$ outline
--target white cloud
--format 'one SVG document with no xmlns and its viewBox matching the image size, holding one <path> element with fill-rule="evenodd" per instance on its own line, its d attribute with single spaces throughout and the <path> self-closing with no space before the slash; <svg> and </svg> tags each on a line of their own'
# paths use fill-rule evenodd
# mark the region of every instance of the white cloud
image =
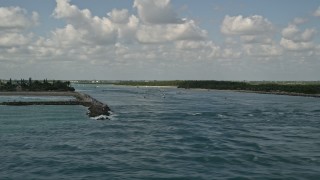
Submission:
<svg viewBox="0 0 320 180">
<path fill-rule="evenodd" d="M 117 30 L 113 22 L 109 19 L 105 17 L 101 18 L 96 16 L 92 16 L 91 12 L 87 9 L 81 10 L 76 6 L 70 4 L 70 0 L 56 0 L 57 6 L 54 11 L 53 16 L 59 19 L 63 19 L 78 31 L 84 32 L 85 36 L 84 37 L 88 43 L 111 44 L 115 43 L 117 36 Z"/>
<path fill-rule="evenodd" d="M 274 28 L 271 22 L 267 19 L 261 16 L 257 15 L 252 16 L 248 17 L 244 17 L 240 15 L 238 16 L 232 16 L 234 17 L 229 16 L 225 16 L 221 28 L 221 32 L 227 35 L 252 35 L 263 34 L 267 34 L 273 31 Z"/>
<path fill-rule="evenodd" d="M 0 48 L 2 47 L 7 48 L 19 46 L 25 45 L 31 42 L 32 36 L 33 35 L 25 36 L 19 33 L 3 33 L 5 34 L 0 34 Z"/>
<path fill-rule="evenodd" d="M 136 34 L 139 27 L 140 23 L 139 19 L 134 15 L 131 15 L 128 19 L 128 20 L 127 24 L 118 24 L 116 25 L 118 29 L 118 35 L 119 41 L 124 42 L 131 43 L 137 41 L 136 38 Z"/>
<path fill-rule="evenodd" d="M 312 50 L 316 47 L 315 46 L 313 42 L 306 41 L 308 42 L 298 42 L 284 38 L 282 38 L 280 42 L 281 45 L 286 49 L 292 51 L 307 51 Z"/>
<path fill-rule="evenodd" d="M 295 19 L 294 17 L 293 24 L 298 25 L 306 23 L 308 20 L 309 19 L 298 17 L 296 17 Z"/>
<path fill-rule="evenodd" d="M 88 9 L 80 10 L 79 10 L 77 6 L 73 5 L 70 4 L 70 0 L 56 0 L 57 5 L 52 15 L 57 18 L 59 19 L 66 18 L 70 20 L 74 21 L 74 19 L 78 19 L 79 18 L 81 20 L 85 19 L 89 19 L 91 17 L 91 13 Z"/>
<path fill-rule="evenodd" d="M 69 46 L 75 46 L 80 44 L 84 44 L 86 43 L 85 39 L 84 39 L 88 32 L 84 30 L 79 30 L 75 29 L 73 25 L 68 24 L 65 28 L 59 29 L 56 30 L 52 32 L 53 35 L 52 40 L 56 41 L 56 45 L 65 48 Z"/>
<path fill-rule="evenodd" d="M 274 34 L 274 27 L 272 23 L 264 17 L 257 15 L 246 17 L 240 15 L 231 17 L 226 15 L 221 26 L 221 32 L 226 35 L 226 40 L 227 44 L 233 48 L 239 50 L 242 43 L 242 49 L 246 55 L 251 56 L 265 56 L 269 50 L 271 56 L 278 55 L 281 53 L 275 50 L 275 43 L 273 38 Z M 238 46 L 236 46 L 238 40 L 240 43 Z M 230 43 L 230 39 L 232 36 L 232 43 Z"/>
<path fill-rule="evenodd" d="M 199 59 L 206 59 L 207 61 L 211 61 L 217 59 L 218 59 L 239 58 L 242 54 L 242 53 L 234 49 L 230 48 L 223 48 L 216 44 L 211 41 L 179 41 L 175 43 L 176 48 L 184 52 L 180 54 L 186 54 L 185 60 L 186 59 L 191 59 L 187 56 L 199 58 L 200 56 L 201 58 Z"/>
<path fill-rule="evenodd" d="M 314 29 L 306 29 L 301 35 L 301 39 L 304 41 L 312 41 L 317 33 L 318 32 Z"/>
<path fill-rule="evenodd" d="M 30 15 L 26 10 L 19 7 L 0 7 L 0 29 L 5 30 L 3 29 L 14 30 L 20 30 L 28 28 L 37 24 L 38 24 L 38 20 L 39 16 L 38 13 L 34 12 Z"/>
<path fill-rule="evenodd" d="M 207 38 L 207 31 L 202 29 L 192 20 L 186 20 L 182 22 L 153 24 L 141 20 L 141 16 L 130 15 L 128 10 L 124 9 L 120 10 L 114 9 L 110 12 L 106 14 L 106 17 L 98 17 L 93 15 L 89 9 L 80 9 L 76 6 L 71 4 L 71 0 L 57 0 L 57 5 L 53 13 L 53 17 L 66 21 L 66 26 L 55 30 L 51 32 L 51 36 L 44 38 L 39 38 L 36 43 L 28 47 L 28 51 L 32 52 L 36 60 L 48 60 L 55 59 L 56 61 L 85 62 L 93 64 L 103 64 L 109 61 L 109 65 L 114 64 L 134 64 L 136 63 L 145 64 L 144 60 L 149 61 L 153 61 L 156 59 L 175 59 L 180 55 L 175 52 L 174 43 L 181 40 L 188 40 L 199 41 Z M 144 47 L 159 47 L 163 44 L 167 47 L 172 46 L 172 48 L 152 49 L 145 49 Z M 163 5 L 168 9 L 172 10 L 168 0 Z M 212 48 L 210 52 L 208 49 L 204 55 L 209 55 L 213 53 Z M 162 4 L 159 0 L 156 5 Z M 152 44 L 144 45 L 144 43 L 154 43 Z M 186 55 L 185 59 L 189 59 Z M 197 52 L 191 54 L 197 54 Z"/>
<path fill-rule="evenodd" d="M 111 22 L 122 24 L 128 23 L 129 19 L 129 14 L 127 9 L 117 10 L 119 9 L 113 9 L 112 12 L 107 13 L 107 14 L 110 18 L 113 21 Z"/>
<path fill-rule="evenodd" d="M 298 42 L 305 42 L 313 40 L 313 39 L 317 33 L 318 32 L 314 29 L 307 29 L 304 31 L 302 33 L 296 25 L 289 24 L 288 27 L 284 28 L 282 31 L 282 36 L 287 39 L 290 40 Z"/>
<path fill-rule="evenodd" d="M 210 58 L 215 57 L 220 57 L 221 53 L 220 47 L 216 45 L 211 41 L 178 41 L 175 46 L 176 46 L 177 49 L 185 51 L 189 51 L 189 53 L 194 53 L 194 56 L 200 55 L 200 53 L 202 57 Z"/>
<path fill-rule="evenodd" d="M 303 31 L 302 31 L 294 24 L 289 24 L 287 27 L 282 30 L 282 36 L 283 36 L 280 42 L 280 45 L 284 47 L 286 50 L 299 52 L 308 51 L 314 50 L 316 46 L 314 42 L 313 41 L 317 32 L 316 30 L 312 28 L 308 28 Z"/>
<path fill-rule="evenodd" d="M 137 36 L 138 40 L 143 43 L 152 43 L 167 42 L 181 40 L 202 40 L 206 38 L 207 36 L 207 31 L 203 30 L 195 24 L 195 22 L 191 20 L 189 20 L 182 24 L 178 24 L 156 25 L 143 25 L 138 29 Z"/>
<path fill-rule="evenodd" d="M 135 0 L 133 6 L 133 7 L 137 8 L 139 17 L 143 22 L 153 24 L 174 24 L 183 23 L 183 21 L 177 17 L 177 15 L 171 6 L 171 1 L 169 0 Z"/>
<path fill-rule="evenodd" d="M 271 38 L 267 36 L 251 35 L 243 35 L 245 36 L 240 36 L 240 38 L 244 43 L 249 44 L 269 44 L 273 43 L 273 39 L 271 39 Z"/>
<path fill-rule="evenodd" d="M 257 45 L 249 44 L 245 44 L 243 47 L 244 52 L 249 56 L 267 57 L 278 56 L 279 56 L 283 54 L 282 48 L 277 45 L 273 43 L 271 44 L 261 44 Z"/>
<path fill-rule="evenodd" d="M 282 36 L 288 39 L 292 39 L 293 38 L 299 33 L 300 33 L 300 31 L 297 27 L 296 25 L 290 25 L 282 30 Z"/>
<path fill-rule="evenodd" d="M 133 7 L 137 8 L 138 12 L 138 15 L 142 22 L 140 26 L 137 29 L 137 38 L 139 42 L 144 43 L 160 43 L 171 42 L 181 40 L 203 40 L 207 38 L 207 31 L 202 29 L 192 20 L 182 19 L 184 20 L 178 18 L 177 15 L 171 6 L 171 0 L 135 0 Z"/>
<path fill-rule="evenodd" d="M 320 17 L 320 5 L 317 10 L 313 13 L 314 16 L 319 17 Z"/>
<path fill-rule="evenodd" d="M 67 40 L 76 40 L 68 38 L 72 35 L 67 35 L 68 29 L 78 32 L 82 39 L 82 43 L 90 44 L 114 44 L 118 42 L 135 42 L 135 41 L 143 43 L 162 43 L 173 42 L 179 40 L 202 40 L 207 38 L 207 31 L 202 29 L 192 20 L 179 20 L 172 8 L 169 0 L 157 1 L 159 0 L 135 0 L 134 5 L 138 10 L 139 18 L 134 15 L 129 16 L 128 10 L 124 9 L 120 10 L 114 9 L 111 12 L 107 13 L 108 17 L 101 17 L 93 16 L 89 9 L 80 10 L 77 6 L 70 4 L 70 0 L 56 0 L 57 5 L 53 13 L 54 17 L 65 20 L 69 25 L 63 30 L 60 29 L 60 32 L 56 32 L 53 34 L 60 34 L 60 37 L 65 35 Z M 63 31 L 66 33 L 61 33 Z M 58 38 L 62 40 L 63 38 Z"/>
</svg>

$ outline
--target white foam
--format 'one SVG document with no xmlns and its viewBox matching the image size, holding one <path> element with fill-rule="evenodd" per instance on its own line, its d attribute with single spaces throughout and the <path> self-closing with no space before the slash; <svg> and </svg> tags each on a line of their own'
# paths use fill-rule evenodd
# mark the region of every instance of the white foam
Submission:
<svg viewBox="0 0 320 180">
<path fill-rule="evenodd" d="M 91 119 L 96 120 L 107 120 L 110 118 L 106 115 L 99 115 L 101 116 L 91 117 Z"/>
<path fill-rule="evenodd" d="M 119 115 L 113 113 L 112 111 L 108 112 L 111 114 L 107 117 L 111 120 L 117 120 L 117 118 L 115 118 Z"/>
<path fill-rule="evenodd" d="M 227 116 L 226 115 L 218 114 L 218 117 L 221 118 L 226 118 Z"/>
<path fill-rule="evenodd" d="M 115 118 L 119 115 L 113 113 L 112 111 L 108 112 L 111 114 L 109 116 L 105 115 L 95 116 L 97 117 L 91 117 L 91 119 L 96 120 L 117 120 L 117 118 Z"/>
<path fill-rule="evenodd" d="M 190 115 L 195 116 L 202 115 L 202 113 L 190 113 Z"/>
</svg>

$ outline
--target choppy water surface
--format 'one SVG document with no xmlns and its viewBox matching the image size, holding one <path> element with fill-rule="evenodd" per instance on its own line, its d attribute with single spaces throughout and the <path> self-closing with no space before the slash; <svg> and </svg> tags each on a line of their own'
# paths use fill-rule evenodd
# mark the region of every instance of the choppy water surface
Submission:
<svg viewBox="0 0 320 180">
<path fill-rule="evenodd" d="M 0 179 L 320 179 L 320 99 L 314 98 L 251 94 L 222 91 L 186 90 L 171 88 L 144 88 L 113 86 L 100 86 L 76 85 L 76 89 L 87 93 L 109 105 L 115 114 L 107 121 L 97 121 L 86 117 L 86 108 L 79 106 L 30 106 L 20 107 L 0 106 Z"/>
</svg>

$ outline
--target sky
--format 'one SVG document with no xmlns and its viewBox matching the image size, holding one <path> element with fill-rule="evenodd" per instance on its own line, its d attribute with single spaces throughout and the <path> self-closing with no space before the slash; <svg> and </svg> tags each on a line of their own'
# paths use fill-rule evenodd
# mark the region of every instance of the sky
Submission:
<svg viewBox="0 0 320 180">
<path fill-rule="evenodd" d="M 247 80 L 281 81 L 286 80 L 310 81 L 320 80 L 320 0 L 314 0 L 215 0 L 72 0 L 0 0 L 0 79 L 19 78 L 74 80 L 78 79 L 97 80 Z"/>
</svg>

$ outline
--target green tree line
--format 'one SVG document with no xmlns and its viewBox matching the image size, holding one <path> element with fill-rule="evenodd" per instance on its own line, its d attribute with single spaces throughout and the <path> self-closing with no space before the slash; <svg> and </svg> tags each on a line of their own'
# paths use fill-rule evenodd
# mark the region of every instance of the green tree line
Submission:
<svg viewBox="0 0 320 180">
<path fill-rule="evenodd" d="M 48 82 L 46 78 L 42 81 L 36 80 L 32 80 L 30 77 L 29 80 L 24 80 L 24 79 L 12 81 L 11 79 L 5 83 L 0 82 L 0 91 L 73 91 L 75 90 L 71 85 L 70 81 L 66 81 L 64 82 L 59 80 L 57 81 Z"/>
<path fill-rule="evenodd" d="M 207 89 L 226 90 L 237 90 L 250 91 L 273 92 L 299 93 L 306 94 L 320 94 L 320 83 L 306 83 L 302 84 L 296 83 L 288 83 L 280 82 L 282 83 L 270 82 L 262 82 L 260 83 L 256 82 L 252 83 L 248 82 L 230 81 L 224 81 L 204 80 L 200 81 L 192 80 L 181 81 L 178 80 L 174 81 L 123 81 L 114 84 L 119 85 L 142 86 L 176 86 L 179 88 Z"/>
<path fill-rule="evenodd" d="M 196 88 L 207 89 L 228 90 L 239 90 L 252 91 L 273 92 L 285 92 L 292 93 L 313 94 L 320 94 L 320 84 L 285 84 L 269 83 L 253 84 L 246 82 L 221 81 L 183 81 L 179 83 L 178 88 Z"/>
</svg>

